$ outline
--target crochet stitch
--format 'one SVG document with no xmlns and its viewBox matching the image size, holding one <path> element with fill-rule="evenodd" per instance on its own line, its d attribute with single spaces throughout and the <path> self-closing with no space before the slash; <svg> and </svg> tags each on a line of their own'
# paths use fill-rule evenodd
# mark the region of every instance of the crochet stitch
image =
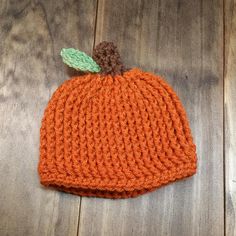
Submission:
<svg viewBox="0 0 236 236">
<path fill-rule="evenodd" d="M 144 193 L 152 191 L 161 186 L 173 181 L 193 175 L 196 171 L 196 148 L 193 141 L 185 112 L 178 97 L 171 87 L 159 76 L 134 68 L 114 75 L 101 73 L 96 74 L 90 73 L 67 80 L 55 91 L 45 111 L 40 132 L 40 160 L 38 169 L 41 183 L 46 186 L 51 186 L 63 191 L 72 193 L 82 196 L 92 196 L 108 198 L 125 198 L 134 197 Z"/>
</svg>

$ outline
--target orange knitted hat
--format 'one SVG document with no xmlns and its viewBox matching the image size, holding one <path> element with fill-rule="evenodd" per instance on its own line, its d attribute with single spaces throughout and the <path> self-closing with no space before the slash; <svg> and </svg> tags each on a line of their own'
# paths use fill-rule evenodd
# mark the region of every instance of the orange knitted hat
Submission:
<svg viewBox="0 0 236 236">
<path fill-rule="evenodd" d="M 136 68 L 127 70 L 122 64 L 116 47 L 112 43 L 104 42 L 96 47 L 93 53 L 93 59 L 80 51 L 73 49 L 63 49 L 61 53 L 64 62 L 73 68 L 88 72 L 80 76 L 74 77 L 64 82 L 54 93 L 45 111 L 40 132 L 40 158 L 38 170 L 42 184 L 82 196 L 92 196 L 110 198 L 123 198 L 134 197 L 141 194 L 152 191 L 165 184 L 192 175 L 196 172 L 196 151 L 185 112 L 178 97 L 170 86 L 160 77 Z"/>
</svg>

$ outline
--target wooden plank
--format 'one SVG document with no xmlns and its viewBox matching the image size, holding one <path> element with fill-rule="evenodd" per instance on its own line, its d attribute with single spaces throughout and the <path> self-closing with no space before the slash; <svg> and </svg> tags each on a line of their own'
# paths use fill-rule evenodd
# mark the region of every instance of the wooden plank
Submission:
<svg viewBox="0 0 236 236">
<path fill-rule="evenodd" d="M 41 187 L 39 181 L 37 170 L 39 155 L 39 128 L 44 109 L 50 97 L 57 87 L 69 76 L 61 60 L 59 54 L 61 47 L 78 47 L 88 52 L 92 49 L 94 38 L 94 30 L 96 10 L 96 1 L 88 1 L 84 0 L 76 1 L 19 1 L 15 1 L 1 1 L 0 8 L 0 95 L 0 182 L 1 193 L 0 198 L 0 235 L 41 235 L 77 235 L 77 231 L 79 212 L 80 198 L 69 194 L 60 193 L 54 190 L 48 190 Z"/>
<path fill-rule="evenodd" d="M 236 226 L 235 222 L 236 206 L 236 158 L 235 160 L 236 152 L 236 126 L 235 122 L 236 112 L 236 66 L 235 68 L 236 62 L 236 0 L 226 0 L 225 3 L 225 74 L 225 115 L 225 152 L 226 186 L 226 196 L 225 200 L 226 204 L 226 235 L 231 236 L 236 235 Z"/>
<path fill-rule="evenodd" d="M 127 66 L 131 67 L 135 65 L 147 70 L 163 75 L 174 88 L 180 97 L 188 115 L 196 144 L 199 159 L 197 176 L 192 177 L 161 188 L 154 192 L 134 199 L 114 200 L 87 198 L 82 199 L 79 235 L 123 235 L 174 235 L 189 236 L 193 235 L 210 236 L 219 236 L 224 235 L 224 200 L 223 177 L 223 65 L 222 57 L 223 48 L 223 8 L 221 0 L 212 1 L 208 0 L 200 1 L 188 0 L 178 1 L 174 0 L 166 1 L 156 0 L 142 1 L 136 0 L 128 1 L 122 0 L 114 1 L 99 0 L 96 40 L 96 43 L 105 40 L 112 41 L 116 43 Z"/>
</svg>

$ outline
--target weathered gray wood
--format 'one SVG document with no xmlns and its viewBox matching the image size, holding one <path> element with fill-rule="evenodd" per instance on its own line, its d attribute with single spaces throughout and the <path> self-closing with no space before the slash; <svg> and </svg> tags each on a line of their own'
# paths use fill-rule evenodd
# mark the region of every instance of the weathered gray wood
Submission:
<svg viewBox="0 0 236 236">
<path fill-rule="evenodd" d="M 225 197 L 226 205 L 226 236 L 232 236 L 236 235 L 236 225 L 235 221 L 236 207 L 236 126 L 235 122 L 236 114 L 236 53 L 236 0 L 226 0 L 225 3 L 225 102 L 225 155 L 226 177 L 226 199 Z"/>
<path fill-rule="evenodd" d="M 0 235 L 22 236 L 33 235 L 77 235 L 80 198 L 69 194 L 60 193 L 54 190 L 46 190 L 40 186 L 37 171 L 37 167 L 39 156 L 39 128 L 44 109 L 50 97 L 54 91 L 68 76 L 67 71 L 60 58 L 59 54 L 61 47 L 78 47 L 88 52 L 92 49 L 94 37 L 94 30 L 96 10 L 96 1 L 77 0 L 61 1 L 17 1 L 0 1 L 0 8 L 0 115 L 0 224 Z"/>
<path fill-rule="evenodd" d="M 135 199 L 119 200 L 113 200 L 89 198 L 82 198 L 81 214 L 79 228 L 79 235 L 83 236 L 88 235 L 125 235 L 174 235 L 189 236 L 193 235 L 210 236 L 224 236 L 224 200 L 223 177 L 223 53 L 223 6 L 221 0 L 212 1 L 208 0 L 201 1 L 187 0 L 180 1 L 172 0 L 164 1 L 158 0 L 141 1 L 135 0 L 129 1 L 121 0 L 117 1 L 99 0 L 96 40 L 97 43 L 103 40 L 114 41 L 119 47 L 124 60 L 128 66 L 136 66 L 164 75 L 177 92 L 185 107 L 189 117 L 194 138 L 197 145 L 197 150 L 199 159 L 197 176 L 164 187 L 154 192 Z"/>
</svg>

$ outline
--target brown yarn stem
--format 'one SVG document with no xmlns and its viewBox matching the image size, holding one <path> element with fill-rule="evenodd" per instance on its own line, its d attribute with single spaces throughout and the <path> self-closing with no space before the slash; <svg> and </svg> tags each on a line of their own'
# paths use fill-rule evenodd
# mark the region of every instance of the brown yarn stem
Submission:
<svg viewBox="0 0 236 236">
<path fill-rule="evenodd" d="M 111 42 L 103 41 L 96 46 L 93 51 L 93 58 L 96 62 L 101 68 L 102 69 L 101 73 L 104 74 L 109 74 L 113 76 L 118 74 L 122 75 L 125 70 L 125 68 L 122 62 L 121 61 L 120 55 L 116 46 Z"/>
</svg>

